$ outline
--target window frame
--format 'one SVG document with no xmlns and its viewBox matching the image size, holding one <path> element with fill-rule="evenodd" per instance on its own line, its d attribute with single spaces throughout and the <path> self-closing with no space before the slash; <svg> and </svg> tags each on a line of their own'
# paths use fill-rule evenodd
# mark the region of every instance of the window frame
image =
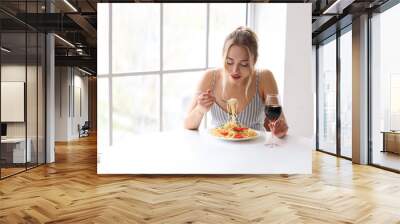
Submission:
<svg viewBox="0 0 400 224">
<path fill-rule="evenodd" d="M 135 72 L 117 73 L 113 73 L 112 68 L 112 60 L 113 56 L 112 53 L 113 49 L 112 45 L 113 39 L 112 37 L 113 21 L 112 3 L 105 3 L 108 4 L 108 13 L 109 17 L 108 22 L 108 30 L 109 34 L 108 39 L 108 58 L 108 73 L 104 74 L 100 74 L 97 78 L 102 79 L 108 79 L 108 100 L 110 105 L 113 105 L 112 94 L 113 90 L 112 85 L 113 85 L 112 80 L 114 77 L 129 76 L 133 76 L 154 75 L 155 73 L 159 75 L 160 86 L 159 123 L 159 130 L 160 132 L 164 130 L 163 123 L 164 118 L 163 113 L 164 96 L 163 95 L 163 79 L 164 75 L 168 75 L 170 73 L 176 74 L 188 72 L 198 72 L 213 68 L 209 66 L 209 47 L 210 25 L 210 8 L 211 4 L 219 4 L 217 3 L 202 3 L 206 5 L 206 15 L 204 19 L 206 20 L 206 32 L 204 33 L 206 36 L 206 50 L 205 67 L 199 68 L 182 69 L 164 70 L 163 63 L 163 54 L 164 34 L 163 30 L 164 20 L 164 3 L 157 3 L 160 7 L 160 53 L 160 69 L 153 71 Z M 250 3 L 241 3 L 245 9 L 245 25 L 253 28 L 254 24 L 254 5 Z M 109 146 L 113 146 L 113 113 L 112 106 L 110 106 L 108 111 L 109 115 Z M 206 113 L 202 122 L 204 127 L 207 128 L 208 118 Z"/>
<path fill-rule="evenodd" d="M 352 158 L 342 155 L 341 150 L 341 110 L 340 106 L 341 102 L 341 96 L 340 98 L 341 92 L 340 88 L 341 82 L 341 67 L 340 62 L 341 58 L 340 51 L 340 41 L 341 36 L 348 32 L 352 32 L 352 22 L 324 39 L 320 40 L 316 45 L 316 59 L 315 57 L 316 63 L 316 151 L 322 152 L 331 155 L 348 160 L 352 161 Z M 336 102 L 336 152 L 334 153 L 325 150 L 320 148 L 319 139 L 319 132 L 320 128 L 319 123 L 319 102 L 320 104 L 319 87 L 320 82 L 319 75 L 319 50 L 320 45 L 328 43 L 332 41 L 336 41 Z"/>
<path fill-rule="evenodd" d="M 372 10 L 368 11 L 368 29 L 367 33 L 368 43 L 368 67 L 367 71 L 368 81 L 368 103 L 367 107 L 368 107 L 367 113 L 368 121 L 367 129 L 368 135 L 368 151 L 367 155 L 368 165 L 379 168 L 385 170 L 397 173 L 400 173 L 400 170 L 381 165 L 373 162 L 373 150 L 372 115 L 372 96 L 373 92 L 372 83 L 372 60 L 373 56 L 372 47 L 372 39 L 373 35 L 372 34 L 373 30 L 372 25 L 372 20 L 375 14 L 381 14 L 395 6 L 399 4 L 399 0 L 388 0 L 388 1 L 376 8 Z"/>
<path fill-rule="evenodd" d="M 21 170 L 5 175 L 3 171 L 4 168 L 0 166 L 0 180 L 8 178 L 35 168 L 45 164 L 47 164 L 47 147 L 48 143 L 47 138 L 47 91 L 47 83 L 46 79 L 48 72 L 47 64 L 48 44 L 49 43 L 47 33 L 28 24 L 21 21 L 11 13 L 7 11 L 3 11 L 9 18 L 18 22 L 21 24 L 21 30 L 12 31 L 6 30 L 0 30 L 0 45 L 2 45 L 2 36 L 5 34 L 19 34 L 24 35 L 24 70 L 25 74 L 24 89 L 24 122 L 20 122 L 24 125 L 24 135 L 20 138 L 24 139 L 25 163 Z M 30 130 L 37 131 L 30 137 L 32 145 L 35 138 L 36 142 L 36 148 L 31 146 L 31 157 L 35 161 L 28 162 L 28 155 L 27 151 L 28 145 L 28 127 L 30 119 L 28 109 L 28 96 L 36 97 L 36 109 L 29 111 L 37 113 L 33 117 L 35 118 L 30 125 L 33 125 L 34 128 Z M 30 74 L 36 78 L 36 83 L 33 87 L 37 89 L 31 93 L 33 94 L 28 94 L 27 87 L 30 82 L 28 79 L 28 64 L 36 68 Z M 37 38 L 32 43 L 35 47 L 33 48 L 35 57 L 29 64 L 28 51 L 29 44 L 28 40 L 30 36 Z M 31 3 L 36 4 L 35 12 L 28 12 L 27 3 L 26 1 L 22 6 L 24 11 L 20 13 L 26 17 L 27 13 L 39 13 L 39 3 L 44 3 L 43 1 L 36 0 Z M 39 75 L 41 76 L 42 88 L 41 97 L 43 95 L 41 108 L 44 114 L 39 114 Z M 3 60 L 2 53 L 0 55 L 0 83 L 2 80 L 2 74 Z M 41 149 L 39 147 L 39 135 L 43 133 Z M 39 121 L 43 126 L 39 133 Z M 41 72 L 39 72 L 39 66 L 43 66 Z M 0 158 L 2 151 L 2 147 L 0 144 Z M 44 12 L 48 12 L 48 7 L 46 7 Z M 36 156 L 32 157 L 35 152 Z M 2 109 L 0 104 L 0 110 Z"/>
</svg>

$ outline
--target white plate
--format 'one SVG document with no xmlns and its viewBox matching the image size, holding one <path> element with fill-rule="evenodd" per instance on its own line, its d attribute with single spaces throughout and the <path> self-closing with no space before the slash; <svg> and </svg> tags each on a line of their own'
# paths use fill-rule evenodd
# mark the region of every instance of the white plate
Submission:
<svg viewBox="0 0 400 224">
<path fill-rule="evenodd" d="M 257 138 L 261 135 L 260 131 L 259 131 L 252 129 L 256 132 L 256 136 L 249 137 L 245 138 L 226 138 L 213 135 L 212 132 L 213 129 L 210 129 L 209 132 L 210 135 L 215 138 L 227 141 L 244 141 L 251 140 Z"/>
</svg>

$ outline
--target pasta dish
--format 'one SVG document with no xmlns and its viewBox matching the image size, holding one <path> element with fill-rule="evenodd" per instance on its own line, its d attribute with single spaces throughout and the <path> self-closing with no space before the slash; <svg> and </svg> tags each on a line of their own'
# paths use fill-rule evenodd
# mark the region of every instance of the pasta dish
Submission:
<svg viewBox="0 0 400 224">
<path fill-rule="evenodd" d="M 245 139 L 257 136 L 257 133 L 253 130 L 249 128 L 241 126 L 237 121 L 237 107 L 238 103 L 237 99 L 233 98 L 232 98 L 227 101 L 227 111 L 230 117 L 230 118 L 227 123 L 226 123 L 220 127 L 219 127 L 212 129 L 212 133 L 214 136 L 221 137 L 227 139 Z"/>
<path fill-rule="evenodd" d="M 240 125 L 235 122 L 229 121 L 222 126 L 212 129 L 212 134 L 217 137 L 220 137 L 228 139 L 239 139 L 255 137 L 257 136 L 257 132 L 250 128 L 240 126 Z"/>
</svg>

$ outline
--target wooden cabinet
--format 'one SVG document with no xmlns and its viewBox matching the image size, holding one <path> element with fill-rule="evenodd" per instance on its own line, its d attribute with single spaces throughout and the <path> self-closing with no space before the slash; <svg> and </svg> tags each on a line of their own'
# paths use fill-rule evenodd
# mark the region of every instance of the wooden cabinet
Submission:
<svg viewBox="0 0 400 224">
<path fill-rule="evenodd" d="M 400 154 L 400 132 L 398 131 L 394 132 L 390 131 L 386 132 L 382 132 L 383 134 L 383 152 L 390 152 Z"/>
</svg>

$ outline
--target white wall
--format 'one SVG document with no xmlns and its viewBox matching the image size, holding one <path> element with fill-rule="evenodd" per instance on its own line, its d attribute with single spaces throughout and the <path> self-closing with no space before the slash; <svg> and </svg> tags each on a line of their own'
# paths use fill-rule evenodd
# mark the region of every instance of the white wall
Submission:
<svg viewBox="0 0 400 224">
<path fill-rule="evenodd" d="M 285 57 L 284 102 L 284 110 L 287 117 L 290 130 L 290 134 L 312 138 L 314 131 L 314 111 L 313 92 L 315 85 L 313 85 L 311 62 L 312 52 L 311 25 L 311 3 L 300 4 L 287 4 L 286 46 Z"/>
<path fill-rule="evenodd" d="M 88 78 L 87 76 L 83 77 L 79 71 L 75 70 L 74 83 L 75 96 L 74 97 L 75 101 L 75 105 L 74 107 L 75 113 L 73 113 L 74 116 L 72 120 L 72 136 L 74 136 L 74 138 L 78 137 L 79 133 L 77 128 L 78 124 L 83 125 L 85 121 L 88 121 Z M 81 112 L 78 110 L 81 109 Z M 80 93 L 80 98 L 79 96 Z M 81 102 L 78 101 L 80 100 Z"/>
<path fill-rule="evenodd" d="M 314 116 L 315 111 L 314 104 L 315 85 L 312 73 L 312 60 L 311 17 L 311 3 L 289 4 L 278 4 L 258 3 L 254 5 L 254 22 L 249 23 L 254 25 L 254 29 L 259 38 L 259 59 L 257 63 L 257 68 L 267 68 L 273 72 L 278 85 L 279 92 L 282 100 L 285 114 L 288 121 L 290 134 L 312 138 L 314 134 L 315 125 Z"/>
<path fill-rule="evenodd" d="M 68 141 L 68 120 L 69 114 L 68 110 L 69 106 L 68 99 L 69 101 L 68 90 L 69 82 L 70 84 L 68 73 L 68 67 L 56 67 L 55 70 L 55 141 Z"/>
<path fill-rule="evenodd" d="M 274 75 L 277 82 L 281 97 L 284 95 L 283 89 L 284 79 L 285 55 L 286 23 L 286 12 L 287 8 L 286 4 L 255 3 L 252 11 L 254 14 L 254 22 L 249 23 L 252 24 L 254 23 L 253 28 L 257 35 L 259 40 L 259 56 L 256 67 L 262 69 L 269 69 Z"/>
<path fill-rule="evenodd" d="M 83 75 L 79 70 L 68 67 L 56 67 L 56 80 L 55 87 L 56 85 L 55 98 L 55 118 L 56 122 L 55 139 L 57 141 L 67 141 L 79 138 L 78 128 L 78 124 L 83 125 L 88 119 L 88 78 L 81 75 Z M 82 107 L 82 111 L 80 114 L 80 104 Z"/>
<path fill-rule="evenodd" d="M 11 81 L 26 82 L 25 77 L 26 79 L 26 68 L 28 73 L 28 74 L 32 74 L 34 71 L 36 74 L 36 68 L 32 66 L 25 67 L 25 65 L 11 64 L 7 65 L 2 65 L 1 68 L 1 81 Z M 10 137 L 25 137 L 25 126 L 26 126 L 25 122 L 7 122 L 7 136 Z M 28 97 L 31 96 L 36 96 L 36 94 L 32 93 L 27 93 Z M 1 110 L 7 110 L 7 108 L 1 108 Z"/>
<path fill-rule="evenodd" d="M 286 46 L 285 61 L 285 79 L 284 90 L 285 94 L 284 103 L 284 108 L 288 121 L 291 134 L 311 138 L 314 132 L 314 100 L 313 92 L 315 85 L 313 85 L 311 63 L 312 51 L 311 26 L 311 3 L 301 4 L 287 4 Z"/>
</svg>

